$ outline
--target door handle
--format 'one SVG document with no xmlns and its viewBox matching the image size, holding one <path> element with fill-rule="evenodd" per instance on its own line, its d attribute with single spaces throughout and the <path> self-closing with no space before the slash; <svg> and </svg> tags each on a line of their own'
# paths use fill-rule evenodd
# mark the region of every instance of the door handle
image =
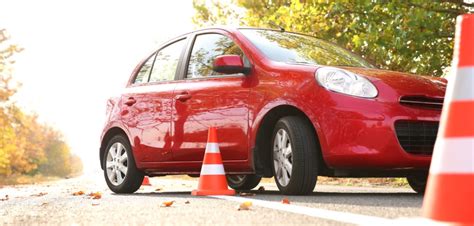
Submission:
<svg viewBox="0 0 474 226">
<path fill-rule="evenodd" d="M 136 101 L 133 97 L 129 97 L 127 101 L 124 102 L 125 105 L 130 106 L 134 105 L 136 102 Z"/>
<path fill-rule="evenodd" d="M 187 92 L 182 92 L 182 93 L 175 96 L 175 99 L 183 102 L 189 100 L 187 99 L 191 99 L 192 95 Z"/>
</svg>

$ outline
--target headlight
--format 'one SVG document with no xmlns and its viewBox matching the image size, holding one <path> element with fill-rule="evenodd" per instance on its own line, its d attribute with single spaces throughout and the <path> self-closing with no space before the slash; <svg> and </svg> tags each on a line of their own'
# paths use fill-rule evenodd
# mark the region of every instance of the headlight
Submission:
<svg viewBox="0 0 474 226">
<path fill-rule="evenodd" d="M 336 92 L 359 97 L 368 98 L 375 98 L 378 94 L 376 87 L 367 79 L 354 73 L 341 69 L 329 67 L 322 67 L 317 70 L 315 76 L 319 84 L 329 90 Z"/>
</svg>

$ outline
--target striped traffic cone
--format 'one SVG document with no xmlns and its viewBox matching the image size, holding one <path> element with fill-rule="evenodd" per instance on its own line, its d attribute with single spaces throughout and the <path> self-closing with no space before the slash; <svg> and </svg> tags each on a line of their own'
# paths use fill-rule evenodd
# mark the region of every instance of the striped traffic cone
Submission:
<svg viewBox="0 0 474 226">
<path fill-rule="evenodd" d="M 459 224 L 474 225 L 474 14 L 470 14 L 457 17 L 457 23 L 453 67 L 456 76 L 449 82 L 442 114 L 440 128 L 434 150 L 427 187 L 423 204 L 423 216 L 433 220 Z"/>
<path fill-rule="evenodd" d="M 148 176 L 145 176 L 142 182 L 142 186 L 151 186 L 151 184 L 149 180 Z"/>
<path fill-rule="evenodd" d="M 217 141 L 216 128 L 210 126 L 208 134 L 208 140 L 205 152 L 203 163 L 201 170 L 199 181 L 198 190 L 193 190 L 191 194 L 196 196 L 217 195 L 234 195 L 236 191 L 228 189 L 228 186 L 223 165 L 222 160 Z"/>
</svg>

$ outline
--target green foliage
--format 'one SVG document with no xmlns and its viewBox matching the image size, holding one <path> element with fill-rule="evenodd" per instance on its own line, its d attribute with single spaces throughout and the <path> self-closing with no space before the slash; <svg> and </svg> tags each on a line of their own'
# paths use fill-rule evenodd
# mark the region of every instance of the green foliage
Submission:
<svg viewBox="0 0 474 226">
<path fill-rule="evenodd" d="M 53 176 L 66 176 L 72 174 L 78 174 L 78 171 L 82 171 L 82 164 L 77 156 L 71 155 L 69 147 L 65 143 L 61 134 L 49 126 L 39 123 L 36 115 L 26 114 L 10 100 L 15 93 L 18 85 L 12 83 L 12 68 L 15 54 L 22 50 L 10 42 L 4 29 L 0 29 L 0 177 L 7 177 L 13 175 L 34 175 L 40 173 Z"/>
<path fill-rule="evenodd" d="M 359 54 L 379 68 L 422 74 L 438 76 L 443 75 L 443 70 L 451 64 L 455 29 L 455 20 L 456 16 L 467 12 L 474 5 L 466 3 L 461 0 L 439 1 L 409 0 L 411 1 L 393 0 L 374 1 L 368 0 L 338 0 L 332 1 L 316 0 L 234 0 L 227 4 L 209 1 L 195 0 L 194 5 L 196 12 L 193 22 L 200 26 L 215 25 L 238 19 L 240 25 L 259 27 L 267 27 L 276 28 L 275 24 L 289 31 L 306 33 L 322 39 L 336 43 Z M 236 13 L 222 14 L 231 10 L 237 6 L 246 10 L 242 13 Z"/>
</svg>

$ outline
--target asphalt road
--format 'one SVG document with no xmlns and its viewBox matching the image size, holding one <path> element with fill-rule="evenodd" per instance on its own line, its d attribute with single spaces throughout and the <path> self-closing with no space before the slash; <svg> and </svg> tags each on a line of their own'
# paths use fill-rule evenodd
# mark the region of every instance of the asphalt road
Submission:
<svg viewBox="0 0 474 226">
<path fill-rule="evenodd" d="M 265 186 L 265 191 L 251 191 L 256 195 L 250 196 L 235 196 L 235 200 L 226 200 L 221 197 L 196 197 L 190 195 L 191 190 L 197 187 L 197 179 L 187 180 L 165 177 L 151 179 L 152 186 L 143 186 L 135 194 L 125 195 L 118 195 L 111 192 L 108 188 L 100 175 L 96 175 L 45 183 L 34 185 L 7 186 L 0 189 L 0 223 L 4 225 L 12 224 L 17 225 L 59 224 L 76 225 L 121 225 L 125 224 L 144 225 L 306 225 L 352 225 L 347 222 L 360 223 L 360 219 L 351 221 L 359 216 L 370 216 L 380 219 L 396 219 L 419 216 L 422 203 L 422 197 L 414 193 L 411 189 L 399 188 L 375 188 L 317 185 L 315 191 L 309 196 L 281 196 L 273 183 L 262 183 L 258 186 Z M 250 210 L 237 210 L 238 205 L 250 198 L 253 204 Z M 102 194 L 100 199 L 93 199 L 88 194 L 92 192 L 98 192 Z M 175 201 L 171 207 L 161 207 L 162 203 L 168 201 Z M 84 191 L 87 194 L 74 196 L 73 192 Z M 281 200 L 286 197 L 291 204 L 281 204 Z M 321 210 L 323 217 L 310 215 Z M 326 213 L 325 210 L 337 211 L 335 217 L 330 217 L 334 212 Z M 269 201 L 260 205 L 259 200 Z M 355 215 L 353 219 L 351 213 Z"/>
</svg>

